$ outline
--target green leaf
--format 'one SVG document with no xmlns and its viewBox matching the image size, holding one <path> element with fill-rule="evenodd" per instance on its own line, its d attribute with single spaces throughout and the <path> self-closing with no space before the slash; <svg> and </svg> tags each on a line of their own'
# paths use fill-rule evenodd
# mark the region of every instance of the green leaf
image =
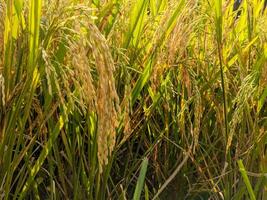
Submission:
<svg viewBox="0 0 267 200">
<path fill-rule="evenodd" d="M 138 97 L 141 91 L 145 85 L 148 81 L 150 77 L 152 69 L 153 64 L 151 63 L 153 63 L 153 59 L 151 57 L 148 62 L 142 74 L 137 81 L 133 89 L 131 97 L 131 101 L 132 105 L 134 104 Z"/>
<path fill-rule="evenodd" d="M 246 186 L 251 200 L 256 200 L 256 198 L 253 190 L 251 184 L 247 175 L 247 173 L 243 164 L 242 160 L 238 160 L 237 162 L 239 167 L 239 172 L 240 170 L 241 175 Z"/>
<path fill-rule="evenodd" d="M 67 120 L 68 119 L 64 119 L 63 116 L 60 116 L 58 121 L 53 131 L 50 136 L 49 140 L 48 141 L 44 147 L 42 151 L 35 164 L 31 170 L 30 174 L 23 188 L 19 199 L 24 199 L 25 196 L 27 192 L 31 186 L 34 181 L 35 176 L 36 176 L 40 169 L 46 158 L 50 152 L 54 143 L 58 136 L 60 132 Z"/>
<path fill-rule="evenodd" d="M 132 9 L 132 11 L 130 17 L 130 25 L 128 33 L 126 37 L 126 42 L 125 47 L 127 48 L 129 45 L 132 40 L 134 46 L 138 46 L 137 45 L 140 38 L 140 35 L 143 29 L 144 25 L 144 19 L 145 17 L 148 4 L 148 1 L 141 0 L 137 0 L 136 4 L 134 4 L 134 6 Z"/>
<path fill-rule="evenodd" d="M 257 112 L 259 113 L 263 106 L 266 98 L 267 96 L 267 88 L 266 86 L 261 96 L 260 97 L 259 102 L 258 100 Z"/>
<path fill-rule="evenodd" d="M 142 193 L 145 178 L 148 164 L 148 159 L 145 157 L 143 161 L 142 160 L 141 168 L 137 183 L 134 194 L 133 200 L 139 200 L 141 196 L 141 191 Z"/>
</svg>

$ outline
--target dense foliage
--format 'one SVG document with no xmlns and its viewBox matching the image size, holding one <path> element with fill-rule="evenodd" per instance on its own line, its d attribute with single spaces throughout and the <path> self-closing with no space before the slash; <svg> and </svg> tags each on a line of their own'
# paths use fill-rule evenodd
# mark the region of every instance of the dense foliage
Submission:
<svg viewBox="0 0 267 200">
<path fill-rule="evenodd" d="M 243 0 L 240 6 L 234 10 L 234 0 L 47 0 L 0 0 L 0 199 L 88 199 L 93 200 L 116 199 L 226 199 L 267 199 L 267 31 L 267 9 L 263 10 L 264 0 Z"/>
</svg>

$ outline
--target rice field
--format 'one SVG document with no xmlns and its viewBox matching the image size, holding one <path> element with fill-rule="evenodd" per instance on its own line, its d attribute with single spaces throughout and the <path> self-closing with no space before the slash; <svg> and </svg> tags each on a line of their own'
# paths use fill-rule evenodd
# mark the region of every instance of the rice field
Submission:
<svg viewBox="0 0 267 200">
<path fill-rule="evenodd" d="M 265 0 L 243 0 L 238 6 L 236 0 L 19 0 L 0 0 L 0 200 L 18 199 L 55 200 L 60 199 L 87 200 L 172 200 L 176 199 L 197 200 L 267 200 L 267 12 Z"/>
</svg>

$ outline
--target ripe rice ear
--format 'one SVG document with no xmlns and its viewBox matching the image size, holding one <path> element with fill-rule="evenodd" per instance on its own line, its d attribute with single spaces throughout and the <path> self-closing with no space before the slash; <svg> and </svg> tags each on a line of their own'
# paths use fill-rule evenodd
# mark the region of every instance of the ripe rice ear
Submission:
<svg viewBox="0 0 267 200">
<path fill-rule="evenodd" d="M 91 51 L 95 61 L 95 66 L 97 70 L 98 74 L 98 81 L 96 91 L 96 99 L 97 97 L 96 105 L 98 117 L 98 130 L 97 134 L 98 154 L 98 159 L 101 173 L 104 165 L 108 164 L 108 159 L 111 153 L 114 148 L 116 139 L 116 128 L 118 124 L 118 118 L 120 111 L 119 103 L 119 99 L 116 91 L 114 78 L 113 75 L 115 69 L 113 60 L 111 55 L 106 41 L 99 31 L 95 25 L 89 24 L 89 39 L 92 47 Z"/>
</svg>

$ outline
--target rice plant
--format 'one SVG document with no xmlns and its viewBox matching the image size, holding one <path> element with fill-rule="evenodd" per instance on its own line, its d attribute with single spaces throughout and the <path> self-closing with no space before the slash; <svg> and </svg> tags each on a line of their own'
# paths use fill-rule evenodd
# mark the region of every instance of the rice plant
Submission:
<svg viewBox="0 0 267 200">
<path fill-rule="evenodd" d="M 267 12 L 265 0 L 243 0 L 238 6 L 236 0 L 68 0 L 0 0 L 0 183 L 0 199 L 86 199 L 93 200 L 116 199 L 146 199 L 214 199 L 218 200 L 239 199 L 267 199 L 267 154 L 266 150 L 267 134 Z"/>
</svg>

